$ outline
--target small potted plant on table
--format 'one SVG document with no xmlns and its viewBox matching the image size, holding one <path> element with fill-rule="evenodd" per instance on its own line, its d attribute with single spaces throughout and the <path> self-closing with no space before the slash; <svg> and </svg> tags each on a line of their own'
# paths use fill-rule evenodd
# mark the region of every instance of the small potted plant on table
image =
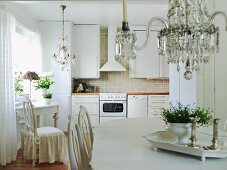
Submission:
<svg viewBox="0 0 227 170">
<path fill-rule="evenodd" d="M 43 100 L 45 104 L 50 104 L 52 99 L 52 95 L 54 94 L 51 93 L 45 93 L 43 96 Z"/>
<path fill-rule="evenodd" d="M 178 144 L 184 144 L 188 143 L 188 135 L 190 134 L 191 126 L 191 118 L 196 118 L 196 120 L 199 126 L 209 126 L 212 122 L 213 119 L 212 112 L 208 109 L 203 108 L 199 107 L 191 108 L 189 105 L 185 106 L 178 102 L 176 106 L 171 105 L 169 109 L 162 109 L 161 114 L 161 116 L 165 122 L 168 126 L 168 131 L 169 131 L 178 137 Z"/>
</svg>

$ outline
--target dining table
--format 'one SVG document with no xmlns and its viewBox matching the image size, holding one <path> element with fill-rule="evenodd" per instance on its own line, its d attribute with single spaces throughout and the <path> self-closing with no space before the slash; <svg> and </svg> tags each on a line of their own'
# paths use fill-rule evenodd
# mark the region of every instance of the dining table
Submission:
<svg viewBox="0 0 227 170">
<path fill-rule="evenodd" d="M 153 117 L 151 118 L 130 118 L 115 120 L 103 123 L 94 129 L 94 139 L 92 156 L 91 165 L 94 170 L 216 170 L 227 170 L 227 158 L 208 158 L 203 162 L 199 157 L 191 155 L 160 149 L 156 150 L 152 148 L 152 144 L 143 137 L 149 135 L 158 131 L 166 131 L 166 126 L 164 122 L 161 118 L 157 117 Z M 212 139 L 212 126 L 207 130 L 210 134 L 210 144 Z"/>
</svg>

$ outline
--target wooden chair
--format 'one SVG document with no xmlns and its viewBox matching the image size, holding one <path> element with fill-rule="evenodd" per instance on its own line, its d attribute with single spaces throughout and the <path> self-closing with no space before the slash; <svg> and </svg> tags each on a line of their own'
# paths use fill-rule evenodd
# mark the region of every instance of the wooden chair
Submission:
<svg viewBox="0 0 227 170">
<path fill-rule="evenodd" d="M 87 109 L 83 106 L 80 106 L 80 109 L 78 117 L 78 124 L 80 129 L 82 133 L 83 138 L 85 145 L 85 149 L 89 159 L 90 162 L 91 160 L 93 144 L 94 139 L 93 132 L 92 128 L 91 123 Z"/>
<path fill-rule="evenodd" d="M 76 123 L 76 119 L 71 116 L 69 117 L 68 130 L 68 142 L 69 154 L 69 158 L 70 162 L 71 170 L 91 170 L 91 168 L 89 164 L 89 160 L 85 150 L 85 148 L 81 133 L 80 129 Z"/>
<path fill-rule="evenodd" d="M 67 151 L 66 140 L 65 136 L 63 132 L 57 128 L 53 127 L 45 127 L 37 128 L 36 122 L 36 116 L 35 116 L 33 108 L 32 103 L 28 98 L 25 99 L 27 100 L 23 102 L 23 107 L 24 111 L 23 118 L 26 127 L 23 133 L 25 134 L 24 141 L 25 145 L 24 150 L 24 157 L 27 159 L 32 159 L 33 161 L 33 167 L 34 167 L 37 160 L 39 160 L 39 163 L 46 162 L 52 163 L 56 161 L 62 162 L 66 162 L 67 156 Z"/>
</svg>

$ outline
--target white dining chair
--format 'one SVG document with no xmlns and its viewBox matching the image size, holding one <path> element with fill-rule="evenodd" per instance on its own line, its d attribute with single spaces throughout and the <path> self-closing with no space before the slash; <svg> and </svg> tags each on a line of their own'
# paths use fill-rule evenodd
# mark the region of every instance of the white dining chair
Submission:
<svg viewBox="0 0 227 170">
<path fill-rule="evenodd" d="M 77 124 L 75 119 L 73 116 L 69 116 L 68 131 L 68 140 L 69 158 L 70 162 L 71 170 L 91 170 L 91 166 L 89 165 L 89 161 L 87 153 L 86 154 L 83 138 L 80 129 Z"/>
<path fill-rule="evenodd" d="M 91 160 L 93 144 L 94 139 L 93 132 L 90 119 L 87 109 L 83 106 L 81 104 L 79 113 L 78 118 L 78 124 L 80 129 L 82 133 L 83 138 L 85 145 L 86 152 L 88 156 L 90 162 Z"/>
<path fill-rule="evenodd" d="M 53 127 L 45 127 L 37 128 L 36 121 L 37 123 L 36 118 L 34 112 L 32 103 L 29 98 L 26 97 L 26 99 L 23 103 L 23 107 L 24 111 L 23 118 L 22 118 L 25 124 L 26 129 L 22 132 L 25 134 L 24 141 L 24 157 L 27 159 L 32 159 L 33 161 L 32 163 L 34 167 L 37 160 L 39 160 L 39 163 L 46 162 L 52 163 L 56 161 L 61 162 L 67 162 L 67 145 L 65 136 L 63 132 L 57 128 Z"/>
<path fill-rule="evenodd" d="M 227 119 L 224 124 L 224 128 L 225 132 L 227 129 L 226 130 L 227 126 Z"/>
</svg>

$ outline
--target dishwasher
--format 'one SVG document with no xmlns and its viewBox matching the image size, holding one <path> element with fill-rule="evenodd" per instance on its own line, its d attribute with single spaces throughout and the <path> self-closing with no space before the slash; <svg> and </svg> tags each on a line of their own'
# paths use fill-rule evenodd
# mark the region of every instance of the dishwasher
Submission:
<svg viewBox="0 0 227 170">
<path fill-rule="evenodd" d="M 130 118 L 140 118 L 140 117 L 142 118 L 147 117 L 147 101 L 148 103 L 147 95 L 128 95 L 128 102 L 127 117 Z"/>
</svg>

